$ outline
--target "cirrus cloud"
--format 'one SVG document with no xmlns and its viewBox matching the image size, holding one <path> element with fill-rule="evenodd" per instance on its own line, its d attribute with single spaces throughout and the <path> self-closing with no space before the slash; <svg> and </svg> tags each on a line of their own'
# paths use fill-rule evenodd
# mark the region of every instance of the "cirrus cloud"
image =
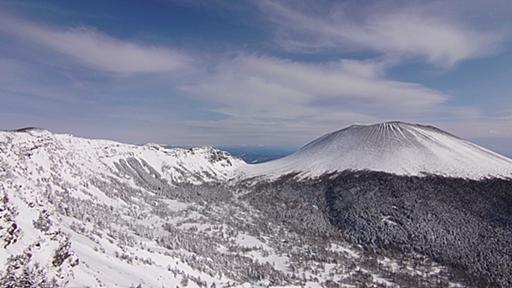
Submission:
<svg viewBox="0 0 512 288">
<path fill-rule="evenodd" d="M 412 109 L 417 112 L 426 110 L 445 101 L 448 96 L 436 91 L 417 84 L 386 79 L 383 71 L 387 63 L 372 61 L 345 60 L 319 64 L 309 64 L 276 58 L 245 54 L 222 62 L 207 74 L 187 85 L 181 85 L 181 89 L 187 92 L 219 101 L 223 106 L 217 110 L 230 115 L 247 115 L 252 113 L 262 115 L 285 117 L 305 116 L 309 113 L 321 109 L 323 103 L 335 103 L 348 109 L 349 103 L 352 107 L 363 106 L 369 103 L 374 107 L 399 111 L 403 111 Z"/>
<path fill-rule="evenodd" d="M 189 95 L 216 103 L 212 111 L 226 115 L 219 119 L 187 122 L 191 126 L 211 134 L 228 135 L 234 139 L 249 139 L 271 134 L 277 137 L 272 140 L 281 143 L 300 142 L 306 140 L 322 131 L 326 132 L 356 122 L 365 123 L 409 117 L 413 115 L 429 114 L 447 100 L 449 96 L 440 92 L 417 84 L 386 79 L 385 72 L 387 62 L 346 60 L 317 64 L 309 64 L 277 58 L 247 54 L 243 54 L 233 58 L 224 59 L 207 72 L 193 80 L 179 85 L 180 90 Z"/>
<path fill-rule="evenodd" d="M 165 47 L 139 44 L 133 42 L 121 40 L 89 28 L 81 27 L 63 30 L 40 25 L 0 13 L 0 32 L 17 37 L 48 48 L 59 53 L 65 54 L 80 63 L 101 71 L 120 73 L 145 73 L 174 71 L 188 66 L 194 60 L 186 53 Z"/>
<path fill-rule="evenodd" d="M 504 37 L 504 33 L 496 29 L 492 31 L 479 30 L 464 24 L 453 15 L 446 15 L 441 9 L 446 9 L 446 5 L 438 7 L 433 3 L 409 2 L 394 6 L 390 4 L 395 2 L 375 2 L 369 5 L 357 5 L 350 1 L 326 5 L 317 5 L 313 6 L 300 2 L 279 2 L 263 0 L 255 3 L 263 13 L 276 27 L 276 39 L 282 47 L 293 50 L 312 51 L 316 52 L 323 49 L 336 49 L 347 50 L 364 49 L 394 56 L 420 57 L 435 65 L 448 67 L 466 59 L 483 56 L 494 52 Z M 319 6 L 326 6 L 330 8 L 316 11 Z M 452 9 L 456 11 L 461 9 Z"/>
</svg>

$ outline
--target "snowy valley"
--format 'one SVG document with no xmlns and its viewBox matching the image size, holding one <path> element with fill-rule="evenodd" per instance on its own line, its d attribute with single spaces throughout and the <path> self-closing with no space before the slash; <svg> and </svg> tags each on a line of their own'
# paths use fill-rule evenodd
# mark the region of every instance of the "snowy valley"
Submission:
<svg viewBox="0 0 512 288">
<path fill-rule="evenodd" d="M 511 188 L 512 161 L 468 142 L 432 128 L 401 123 L 386 123 L 379 126 L 352 127 L 321 137 L 290 156 L 265 163 L 252 165 L 215 148 L 168 149 L 154 144 L 138 146 L 103 140 L 91 140 L 34 128 L 0 133 L 0 255 L 1 287 L 366 287 L 439 287 L 478 286 L 484 283 L 506 287 L 511 279 L 506 274 L 510 261 L 507 245 L 512 226 L 510 209 L 495 203 L 494 194 L 480 200 L 482 190 L 492 186 L 504 204 L 512 203 L 510 193 L 500 193 Z M 456 249 L 471 249 L 473 244 L 464 242 L 473 228 L 487 219 L 494 222 L 486 233 L 499 232 L 493 240 L 482 238 L 490 256 L 477 254 L 476 259 L 484 264 L 470 271 L 475 277 L 462 273 L 469 263 L 464 259 L 452 260 L 440 243 L 452 240 Z M 435 208 L 425 215 L 418 203 L 450 205 L 462 201 L 442 194 L 457 182 L 462 189 L 471 188 L 467 201 L 478 199 L 482 206 L 472 207 L 460 214 L 458 209 Z M 443 229 L 449 230 L 460 222 L 443 222 L 444 217 L 458 218 L 466 214 L 469 225 L 461 230 L 454 230 L 454 238 L 446 239 L 437 235 Z M 432 198 L 416 198 L 417 187 L 434 190 Z M 495 209 L 494 213 L 482 209 Z"/>
</svg>

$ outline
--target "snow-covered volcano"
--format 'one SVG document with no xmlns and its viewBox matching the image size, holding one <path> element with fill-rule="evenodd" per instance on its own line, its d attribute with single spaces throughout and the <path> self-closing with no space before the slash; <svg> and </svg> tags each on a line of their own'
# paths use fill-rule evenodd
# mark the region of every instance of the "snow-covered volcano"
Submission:
<svg viewBox="0 0 512 288">
<path fill-rule="evenodd" d="M 305 177 L 314 177 L 329 172 L 348 170 L 364 170 L 379 171 L 403 175 L 416 175 L 433 174 L 454 177 L 477 179 L 488 177 L 512 177 L 512 160 L 434 127 L 400 122 L 387 122 L 370 125 L 353 125 L 341 130 L 327 134 L 306 145 L 292 155 L 262 164 L 246 166 L 244 170 L 249 177 L 261 175 L 265 175 L 273 177 L 296 172 Z"/>
</svg>

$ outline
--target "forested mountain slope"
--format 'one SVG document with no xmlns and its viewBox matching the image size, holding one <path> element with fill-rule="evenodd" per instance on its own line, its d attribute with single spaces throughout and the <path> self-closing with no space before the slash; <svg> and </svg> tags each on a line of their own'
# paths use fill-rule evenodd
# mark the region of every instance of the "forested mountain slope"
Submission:
<svg viewBox="0 0 512 288">
<path fill-rule="evenodd" d="M 38 129 L 25 129 L 0 133 L 0 287 L 207 287 L 270 287 L 288 285 L 311 287 L 389 287 L 510 286 L 512 182 L 506 176 L 508 159 L 466 143 L 468 151 L 480 151 L 483 175 L 490 178 L 476 180 L 423 174 L 416 176 L 355 169 L 318 174 L 305 171 L 273 170 L 266 174 L 250 174 L 266 164 L 250 165 L 222 151 L 211 148 L 167 149 L 157 145 L 132 145 L 103 140 L 85 139 Z M 340 140 L 330 134 L 306 146 L 295 157 L 306 151 L 330 151 L 336 141 L 345 142 L 343 132 Z M 268 162 L 269 167 L 281 167 L 284 159 Z M 296 168 L 316 168 L 316 161 Z M 487 164 L 496 160 L 496 170 L 488 170 Z M 464 141 L 448 134 L 442 134 L 454 141 Z M 436 133 L 442 133 L 433 128 L 421 128 Z"/>
</svg>

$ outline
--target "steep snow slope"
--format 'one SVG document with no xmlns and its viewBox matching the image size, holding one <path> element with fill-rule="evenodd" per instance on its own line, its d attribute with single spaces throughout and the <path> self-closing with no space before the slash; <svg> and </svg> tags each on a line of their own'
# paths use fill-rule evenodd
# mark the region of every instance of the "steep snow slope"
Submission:
<svg viewBox="0 0 512 288">
<path fill-rule="evenodd" d="M 91 140 L 65 135 L 54 134 L 42 129 L 25 129 L 17 132 L 0 132 L 0 272 L 13 279 L 0 279 L 0 287 L 11 287 L 18 285 L 24 275 L 29 275 L 35 287 L 54 287 L 52 283 L 74 287 L 127 287 L 133 284 L 144 283 L 144 287 L 161 287 L 162 283 L 180 281 L 180 276 L 170 273 L 168 269 L 185 272 L 192 277 L 198 277 L 202 274 L 192 269 L 178 257 L 156 253 L 152 254 L 137 247 L 130 247 L 125 242 L 140 238 L 126 225 L 144 225 L 149 227 L 157 222 L 153 220 L 144 224 L 137 222 L 147 216 L 152 209 L 169 210 L 154 193 L 182 185 L 191 185 L 220 182 L 231 178 L 236 168 L 245 162 L 224 152 L 212 148 L 166 149 L 156 145 L 137 146 L 102 140 Z M 141 238 L 141 243 L 149 249 L 158 249 L 152 241 Z M 9 286 L 8 281 L 18 283 L 13 286 Z"/>
<path fill-rule="evenodd" d="M 273 161 L 256 165 L 251 165 L 241 169 L 250 177 L 261 175 L 265 175 L 273 177 L 294 172 L 300 173 L 302 177 L 314 177 L 329 172 L 348 170 L 365 170 L 380 171 L 402 175 L 411 175 L 434 174 L 446 176 L 479 179 L 487 177 L 512 177 L 512 160 L 443 131 L 434 127 L 400 122 L 389 122 L 371 125 L 355 125 L 323 136 L 306 145 L 292 155 Z"/>
</svg>

